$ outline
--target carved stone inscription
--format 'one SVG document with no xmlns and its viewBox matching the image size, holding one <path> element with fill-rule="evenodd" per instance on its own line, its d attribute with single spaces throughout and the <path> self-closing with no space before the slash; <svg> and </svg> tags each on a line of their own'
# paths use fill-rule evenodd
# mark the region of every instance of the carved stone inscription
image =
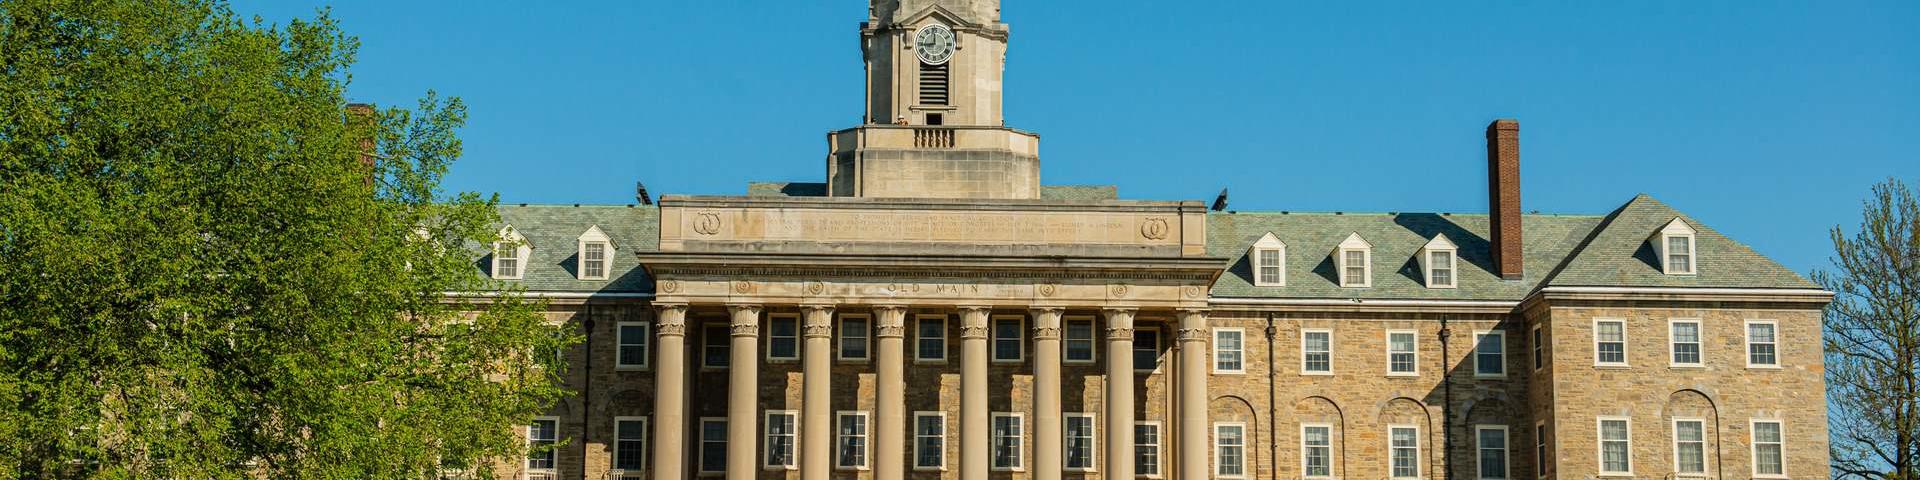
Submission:
<svg viewBox="0 0 1920 480">
<path fill-rule="evenodd" d="M 1166 215 L 1143 212 L 1055 212 L 983 211 L 952 212 L 836 209 L 741 209 L 720 212 L 732 228 L 718 228 L 708 212 L 687 217 L 689 230 L 699 233 L 704 240 L 822 241 L 827 242 L 872 241 L 897 242 L 956 242 L 1018 244 L 1112 244 L 1171 245 L 1180 243 Z"/>
</svg>

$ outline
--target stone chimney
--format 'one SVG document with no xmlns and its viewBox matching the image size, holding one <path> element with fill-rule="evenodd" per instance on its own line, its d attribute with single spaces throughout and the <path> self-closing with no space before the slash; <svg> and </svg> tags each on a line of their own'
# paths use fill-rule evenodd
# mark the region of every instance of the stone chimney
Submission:
<svg viewBox="0 0 1920 480">
<path fill-rule="evenodd" d="M 1502 279 L 1515 280 L 1523 278 L 1524 255 L 1519 165 L 1519 126 L 1516 119 L 1497 119 L 1486 127 L 1486 139 L 1488 170 L 1490 234 L 1489 245 L 1494 273 Z"/>
</svg>

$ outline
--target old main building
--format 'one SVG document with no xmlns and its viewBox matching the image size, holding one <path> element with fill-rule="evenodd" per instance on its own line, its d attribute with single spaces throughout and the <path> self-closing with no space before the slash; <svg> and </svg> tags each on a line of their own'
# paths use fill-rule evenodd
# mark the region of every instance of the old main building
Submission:
<svg viewBox="0 0 1920 480">
<path fill-rule="evenodd" d="M 531 442 L 566 444 L 506 468 L 519 478 L 957 478 L 1247 478 L 1824 478 L 1828 475 L 1819 311 L 1831 296 L 1775 262 L 1650 197 L 1640 196 L 1603 215 L 1521 214 L 1517 123 L 1500 119 L 1487 127 L 1490 215 L 1211 212 L 1202 202 L 1118 200 L 1114 188 L 1042 185 L 1037 135 L 1005 127 L 999 109 L 1007 34 L 996 0 L 874 0 L 861 39 L 867 70 L 866 125 L 829 133 L 825 183 L 752 184 L 746 196 L 664 196 L 657 205 L 504 207 L 508 242 L 490 255 L 488 274 L 552 301 L 551 319 L 577 327 L 589 340 L 570 353 L 572 397 L 525 429 Z"/>
</svg>

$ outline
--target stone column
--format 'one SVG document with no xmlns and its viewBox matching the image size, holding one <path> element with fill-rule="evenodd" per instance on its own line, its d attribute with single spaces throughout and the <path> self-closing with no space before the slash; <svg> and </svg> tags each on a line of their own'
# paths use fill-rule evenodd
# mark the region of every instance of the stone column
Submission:
<svg viewBox="0 0 1920 480">
<path fill-rule="evenodd" d="M 1033 373 L 1034 383 L 1033 430 L 1034 448 L 1033 479 L 1038 480 L 1060 480 L 1063 469 L 1062 460 L 1061 415 L 1062 381 L 1061 377 L 1062 359 L 1060 326 L 1063 310 L 1059 308 L 1035 308 L 1030 311 L 1033 321 L 1032 335 L 1034 340 Z"/>
<path fill-rule="evenodd" d="M 907 360 L 904 354 L 905 318 L 906 308 L 902 306 L 877 306 L 874 311 L 877 317 L 875 335 L 877 342 L 875 365 L 876 369 L 876 419 L 873 438 L 874 479 L 879 480 L 900 480 L 904 478 L 906 467 L 906 444 L 907 434 L 903 369 Z"/>
<path fill-rule="evenodd" d="M 1134 367 L 1132 363 L 1135 309 L 1103 309 L 1107 322 L 1107 372 L 1105 396 L 1106 416 L 1106 467 L 1104 478 L 1129 479 L 1134 477 L 1133 467 L 1134 453 L 1133 437 L 1134 419 Z"/>
<path fill-rule="evenodd" d="M 655 439 L 677 439 L 686 437 L 686 391 L 687 375 L 685 349 L 685 317 L 687 306 L 683 304 L 656 304 L 657 312 L 654 329 L 657 336 L 654 361 L 655 387 L 653 423 Z M 683 449 L 684 442 L 672 441 L 657 441 L 652 443 L 653 472 L 656 478 L 667 480 L 681 480 L 686 478 L 684 464 L 686 456 Z"/>
<path fill-rule="evenodd" d="M 803 402 L 802 423 L 799 432 L 803 437 L 799 462 L 802 480 L 828 480 L 832 469 L 832 457 L 833 434 L 830 381 L 830 362 L 833 307 L 829 305 L 803 306 L 805 317 L 803 354 Z"/>
<path fill-rule="evenodd" d="M 961 431 L 960 480 L 987 480 L 990 472 L 990 426 L 987 377 L 990 352 L 988 342 L 990 328 L 988 320 L 990 309 L 986 307 L 961 307 L 962 344 L 961 353 L 962 368 L 961 383 Z"/>
<path fill-rule="evenodd" d="M 1209 357 L 1207 311 L 1203 309 L 1184 309 L 1179 311 L 1180 325 L 1177 336 L 1181 349 L 1179 356 L 1180 383 L 1178 387 L 1179 447 L 1179 473 L 1175 478 L 1210 478 L 1208 437 L 1209 433 L 1207 376 Z"/>
<path fill-rule="evenodd" d="M 729 366 L 727 466 L 726 479 L 731 480 L 753 480 L 758 474 L 757 448 L 760 443 L 757 437 L 758 397 L 757 393 L 758 327 L 761 305 L 727 305 L 731 316 L 731 337 Z"/>
</svg>

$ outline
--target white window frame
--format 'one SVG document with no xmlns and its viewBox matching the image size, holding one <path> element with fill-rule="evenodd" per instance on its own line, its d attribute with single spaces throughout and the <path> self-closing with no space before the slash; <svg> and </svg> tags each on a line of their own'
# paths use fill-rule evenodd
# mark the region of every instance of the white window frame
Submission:
<svg viewBox="0 0 1920 480">
<path fill-rule="evenodd" d="M 1248 478 L 1251 469 L 1249 451 L 1248 433 L 1245 422 L 1214 422 L 1213 427 L 1213 440 L 1214 454 L 1213 458 L 1215 478 Z M 1222 472 L 1226 465 L 1221 460 L 1225 458 L 1223 451 L 1227 448 L 1238 448 L 1240 452 L 1240 474 L 1228 474 Z M 1236 445 L 1222 445 L 1221 440 L 1222 436 L 1221 432 L 1227 428 L 1235 428 L 1239 430 L 1240 443 Z"/>
<path fill-rule="evenodd" d="M 988 443 L 990 451 L 988 453 L 990 470 L 1001 472 L 1025 472 L 1025 438 L 1029 433 L 1025 425 L 1025 417 L 1023 412 L 991 412 L 989 419 Z M 1002 418 L 1012 418 L 1018 427 L 1019 432 L 1011 437 L 1017 446 L 1014 450 L 1014 456 L 1011 466 L 1006 467 L 994 466 L 994 455 L 998 452 L 992 446 L 995 439 L 991 428 Z M 1064 466 L 1065 454 L 1063 450 L 1061 458 Z M 1064 428 L 1062 438 L 1065 439 Z"/>
<path fill-rule="evenodd" d="M 1301 330 L 1300 339 L 1300 349 L 1299 366 L 1301 375 L 1322 376 L 1329 376 L 1334 375 L 1334 334 L 1332 329 L 1324 328 L 1306 328 Z M 1320 371 L 1309 370 L 1308 355 L 1307 339 L 1310 334 L 1325 334 L 1327 339 L 1326 346 L 1326 370 Z"/>
<path fill-rule="evenodd" d="M 871 463 L 872 441 L 872 417 L 868 411 L 857 410 L 845 411 L 835 411 L 834 441 L 832 453 L 835 469 L 843 471 L 863 471 L 868 470 Z M 842 455 L 841 447 L 846 438 L 860 438 L 862 447 L 861 462 L 857 465 L 846 465 L 841 463 Z M 862 427 L 857 435 L 846 435 L 845 421 L 849 416 L 861 418 Z"/>
<path fill-rule="evenodd" d="M 1668 275 L 1693 275 L 1697 273 L 1698 269 L 1699 258 L 1697 254 L 1698 238 L 1695 230 L 1682 220 L 1677 217 L 1654 235 L 1655 248 L 1661 271 Z M 1672 241 L 1683 238 L 1687 240 L 1687 247 L 1685 269 L 1677 270 L 1672 268 L 1671 255 Z"/>
<path fill-rule="evenodd" d="M 1162 329 L 1156 326 L 1136 327 L 1132 351 L 1127 360 L 1133 363 L 1134 371 L 1139 372 L 1151 372 L 1158 371 L 1160 364 L 1158 358 L 1164 333 Z M 1150 348 L 1157 359 L 1150 368 L 1141 369 L 1135 356 Z M 1154 341 L 1152 346 L 1143 346 L 1139 339 L 1139 334 L 1152 332 Z"/>
<path fill-rule="evenodd" d="M 1460 270 L 1459 265 L 1458 247 L 1443 234 L 1438 234 L 1419 250 L 1416 260 L 1421 264 L 1424 277 L 1423 283 L 1427 288 L 1440 289 L 1452 289 L 1458 287 Z M 1447 270 L 1449 279 L 1444 283 L 1436 282 L 1434 273 L 1438 270 Z M 1443 255 L 1448 259 L 1446 269 L 1438 268 L 1438 262 L 1434 259 Z"/>
<path fill-rule="evenodd" d="M 909 427 L 911 434 L 909 438 L 912 442 L 912 471 L 945 471 L 947 467 L 947 436 L 948 432 L 946 411 L 915 411 L 913 415 L 913 422 Z M 940 464 L 936 466 L 924 466 L 919 463 L 921 456 L 921 438 L 928 438 L 922 435 L 918 428 L 922 418 L 936 418 L 940 426 L 939 441 L 939 454 Z"/>
<path fill-rule="evenodd" d="M 538 416 L 525 426 L 525 441 L 531 449 L 539 439 L 534 438 L 534 432 L 533 423 L 542 422 L 553 422 L 553 439 L 547 439 L 556 447 L 549 449 L 546 453 L 549 457 L 552 464 L 549 468 L 536 468 L 532 466 L 533 459 L 529 457 L 522 459 L 521 464 L 529 473 L 541 473 L 551 475 L 557 474 L 560 463 L 560 452 L 558 447 L 562 438 L 561 431 L 562 424 L 559 417 L 551 416 Z"/>
<path fill-rule="evenodd" d="M 1531 335 L 1531 350 L 1532 356 L 1530 360 L 1534 371 L 1538 371 L 1544 368 L 1546 363 L 1545 351 L 1544 332 L 1540 325 L 1535 325 L 1530 329 Z"/>
<path fill-rule="evenodd" d="M 1163 478 L 1165 469 L 1165 457 L 1162 446 L 1165 442 L 1165 431 L 1163 423 L 1159 421 L 1136 421 L 1133 433 L 1135 450 L 1134 457 L 1136 476 L 1142 478 Z M 1143 442 L 1140 438 L 1140 430 L 1143 426 L 1153 429 L 1152 442 Z M 1153 460 L 1153 471 L 1150 472 L 1140 468 L 1139 461 L 1150 456 Z M 1152 453 L 1143 453 L 1141 449 L 1148 449 Z"/>
<path fill-rule="evenodd" d="M 1213 367 L 1211 371 L 1215 374 L 1224 374 L 1241 375 L 1246 373 L 1246 356 L 1245 352 L 1246 340 L 1245 329 L 1237 327 L 1215 327 L 1213 331 L 1212 353 L 1211 358 Z M 1239 365 L 1238 369 L 1227 369 L 1221 367 L 1220 357 L 1222 353 L 1230 351 L 1222 348 L 1220 339 L 1222 334 L 1231 332 L 1239 336 L 1239 348 L 1229 352 L 1237 356 Z"/>
<path fill-rule="evenodd" d="M 765 411 L 761 417 L 762 423 L 760 431 L 762 438 L 759 453 L 764 468 L 768 470 L 797 470 L 800 452 L 800 425 L 799 410 L 776 410 L 770 409 Z M 789 437 L 790 450 L 787 455 L 788 464 L 781 464 L 767 463 L 771 458 L 774 448 L 774 439 L 778 437 Z M 775 416 L 786 417 L 791 420 L 793 427 L 790 432 L 786 434 L 776 435 L 771 427 L 772 421 Z"/>
<path fill-rule="evenodd" d="M 1670 424 L 1673 470 L 1678 478 L 1705 478 L 1710 477 L 1711 466 L 1707 448 L 1707 431 L 1705 419 L 1696 417 L 1676 417 L 1671 420 Z M 1701 472 L 1686 472 L 1682 471 L 1680 428 L 1680 424 L 1692 422 L 1700 425 L 1701 438 L 1699 442 L 1701 449 Z"/>
<path fill-rule="evenodd" d="M 1093 364 L 1097 362 L 1099 357 L 1099 337 L 1098 326 L 1093 316 L 1066 316 L 1062 322 L 1062 364 Z M 1084 341 L 1087 346 L 1088 358 L 1084 360 L 1074 359 L 1069 355 L 1072 343 L 1083 341 L 1074 339 L 1071 334 L 1071 329 L 1074 324 L 1083 324 L 1087 326 L 1088 336 Z"/>
<path fill-rule="evenodd" d="M 1505 378 L 1507 374 L 1506 353 L 1509 349 L 1505 341 L 1505 330 L 1495 330 L 1473 331 L 1474 347 L 1473 351 L 1474 378 Z M 1483 353 L 1480 348 L 1482 344 L 1482 338 L 1487 336 L 1498 337 L 1498 342 L 1501 351 L 1498 353 L 1500 369 L 1498 372 L 1485 372 L 1481 371 L 1480 357 Z"/>
<path fill-rule="evenodd" d="M 1098 422 L 1095 413 L 1075 412 L 1063 412 L 1062 417 L 1062 453 L 1061 458 L 1064 472 L 1097 472 L 1100 464 L 1099 455 L 1099 441 Z M 1088 453 L 1087 451 L 1088 464 L 1083 467 L 1075 467 L 1070 465 L 1072 453 L 1069 447 L 1074 436 L 1071 426 L 1073 419 L 1086 418 Z"/>
<path fill-rule="evenodd" d="M 804 326 L 801 318 L 798 314 L 790 313 L 774 313 L 766 315 L 764 351 L 764 358 L 767 363 L 791 363 L 798 362 L 801 355 L 802 342 Z M 774 342 L 779 339 L 790 339 L 793 345 L 792 356 L 776 356 L 774 352 Z M 774 322 L 791 322 L 794 327 L 791 336 L 777 336 L 773 327 Z"/>
<path fill-rule="evenodd" d="M 948 354 L 951 349 L 950 345 L 948 316 L 941 314 L 919 314 L 915 316 L 913 332 L 914 346 L 913 363 L 918 364 L 944 364 L 947 360 Z M 923 350 L 923 341 L 933 337 L 923 337 L 922 325 L 927 322 L 937 322 L 941 325 L 939 341 L 941 347 L 938 357 L 928 357 Z"/>
<path fill-rule="evenodd" d="M 505 226 L 499 233 L 501 240 L 492 244 L 491 265 L 490 273 L 492 278 L 503 280 L 518 280 L 524 278 L 531 252 L 531 246 L 512 226 Z M 505 275 L 501 273 L 502 252 L 506 246 L 512 246 L 514 268 L 512 275 Z"/>
<path fill-rule="evenodd" d="M 724 370 L 729 368 L 731 363 L 731 329 L 729 325 L 715 322 L 701 324 L 701 369 L 706 370 Z M 709 362 L 709 350 L 717 347 L 725 348 L 728 354 L 723 357 L 728 359 L 728 365 L 714 365 Z M 713 334 L 717 331 L 718 335 Z"/>
<path fill-rule="evenodd" d="M 1790 463 L 1785 448 L 1787 436 L 1783 419 L 1758 418 L 1750 419 L 1749 428 L 1750 468 L 1753 478 L 1782 479 L 1788 478 L 1788 467 Z M 1778 445 L 1780 452 L 1780 473 L 1774 474 L 1761 474 L 1758 461 L 1758 451 L 1760 444 L 1757 438 L 1757 426 L 1763 423 L 1775 424 L 1779 431 L 1779 442 L 1767 442 Z"/>
<path fill-rule="evenodd" d="M 1545 421 L 1536 421 L 1534 426 L 1536 463 L 1536 472 L 1537 478 L 1546 478 L 1552 469 L 1554 459 L 1550 454 L 1550 445 L 1548 441 L 1549 430 Z"/>
<path fill-rule="evenodd" d="M 606 280 L 610 278 L 614 256 L 611 240 L 597 225 L 591 227 L 577 239 L 576 264 L 578 279 L 583 280 Z M 589 245 L 599 246 L 601 251 L 600 268 L 600 275 L 589 275 L 587 250 Z"/>
<path fill-rule="evenodd" d="M 1782 369 L 1782 352 L 1780 345 L 1781 331 L 1777 321 L 1773 320 L 1754 319 L 1745 321 L 1743 325 L 1743 348 L 1747 369 Z M 1758 324 L 1769 325 L 1773 334 L 1773 342 L 1763 343 L 1773 347 L 1773 363 L 1767 364 L 1758 364 L 1753 362 L 1753 348 L 1755 344 L 1752 334 L 1752 326 Z"/>
<path fill-rule="evenodd" d="M 721 470 L 705 470 L 706 443 L 717 443 L 721 445 L 721 451 L 724 456 L 726 450 L 725 446 L 727 441 L 728 417 L 700 417 L 696 423 L 698 440 L 695 458 L 696 462 L 695 469 L 699 476 L 719 476 L 725 474 L 725 462 L 722 462 Z M 724 427 L 720 438 L 711 440 L 706 437 L 706 426 L 710 423 L 718 423 Z"/>
<path fill-rule="evenodd" d="M 1703 320 L 1698 318 L 1671 318 L 1669 322 L 1668 337 L 1668 356 L 1670 367 L 1691 368 L 1704 366 L 1706 352 L 1704 348 L 1704 343 L 1706 339 Z M 1678 346 L 1684 343 L 1679 341 L 1677 335 L 1677 329 L 1680 324 L 1692 324 L 1695 330 L 1695 341 L 1690 343 L 1695 346 L 1696 358 L 1694 362 L 1686 363 L 1677 361 Z"/>
<path fill-rule="evenodd" d="M 1353 233 L 1335 249 L 1335 265 L 1340 286 L 1344 288 L 1363 288 L 1370 287 L 1373 272 L 1371 250 L 1372 245 L 1360 237 L 1357 233 Z M 1357 252 L 1361 254 L 1363 276 L 1356 280 L 1349 275 L 1349 266 L 1348 252 Z"/>
<path fill-rule="evenodd" d="M 611 465 L 610 475 L 617 477 L 628 475 L 643 474 L 649 471 L 647 461 L 650 452 L 650 441 L 651 427 L 648 416 L 617 416 L 613 418 L 612 441 L 610 448 Z M 620 443 L 630 441 L 620 438 L 620 424 L 626 422 L 636 422 L 640 424 L 641 433 L 639 455 L 641 468 L 632 470 L 619 468 L 620 463 Z"/>
<path fill-rule="evenodd" d="M 1474 437 L 1474 478 L 1482 480 L 1512 480 L 1512 472 L 1511 468 L 1513 460 L 1512 435 L 1507 425 L 1475 425 L 1473 429 Z M 1501 477 L 1487 477 L 1483 476 L 1484 467 L 1481 463 L 1484 458 L 1483 454 L 1488 448 L 1481 444 L 1481 431 L 1499 431 L 1504 442 L 1503 455 L 1504 463 L 1500 465 L 1502 472 Z"/>
<path fill-rule="evenodd" d="M 1631 362 L 1631 334 L 1628 329 L 1628 323 L 1626 319 L 1614 318 L 1597 318 L 1592 321 L 1592 328 L 1591 335 L 1592 339 L 1593 363 L 1595 367 L 1629 367 Z M 1602 360 L 1600 345 L 1602 344 L 1600 326 L 1604 323 L 1616 323 L 1620 324 L 1621 337 L 1619 342 L 1621 346 L 1621 358 L 1619 362 L 1607 362 Z"/>
<path fill-rule="evenodd" d="M 835 351 L 837 360 L 843 363 L 865 363 L 870 361 L 873 354 L 872 334 L 874 325 L 872 315 L 857 313 L 848 313 L 840 315 L 840 322 L 836 323 Z M 845 342 L 854 338 L 858 338 L 864 347 L 865 355 L 856 357 L 846 355 Z M 860 329 L 857 337 L 848 335 L 850 329 L 846 327 L 848 319 L 857 319 L 865 326 Z"/>
<path fill-rule="evenodd" d="M 1411 329 L 1390 329 L 1385 331 L 1385 345 L 1387 370 L 1386 375 L 1393 377 L 1418 377 L 1420 368 L 1419 357 L 1419 334 L 1417 330 Z M 1394 370 L 1393 336 L 1397 334 L 1404 334 L 1413 336 L 1412 348 L 1411 352 L 1400 352 L 1412 354 L 1412 364 L 1413 370 L 1409 372 L 1400 372 Z"/>
<path fill-rule="evenodd" d="M 1024 316 L 1004 314 L 991 316 L 989 323 L 990 330 L 989 341 L 989 356 L 991 363 L 1004 364 L 1015 364 L 1024 363 L 1026 356 L 1026 321 Z M 1014 321 L 1015 327 L 1014 348 L 1015 358 L 1009 359 L 1000 358 L 1000 342 L 1006 339 L 1001 338 L 999 329 L 1000 321 Z"/>
<path fill-rule="evenodd" d="M 1598 416 L 1595 423 L 1597 471 L 1604 476 L 1632 476 L 1634 463 L 1632 442 L 1633 438 L 1632 418 L 1623 416 Z M 1605 452 L 1606 442 L 1604 424 L 1609 421 L 1617 421 L 1624 422 L 1626 436 L 1625 440 L 1627 456 L 1627 470 L 1621 471 L 1615 471 L 1607 470 Z"/>
<path fill-rule="evenodd" d="M 652 353 L 652 346 L 650 342 L 652 331 L 650 322 L 638 321 L 621 321 L 616 323 L 616 348 L 615 352 L 616 370 L 646 370 L 649 366 L 649 359 Z M 626 334 L 627 327 L 639 327 L 644 330 L 637 342 L 643 352 L 638 363 L 626 363 L 623 354 L 623 349 L 632 344 Z"/>
<path fill-rule="evenodd" d="M 1388 450 L 1385 460 L 1385 465 L 1389 478 L 1396 479 L 1412 479 L 1423 478 L 1426 469 L 1421 465 L 1425 457 L 1421 443 L 1423 439 L 1420 426 L 1413 424 L 1387 424 L 1388 434 L 1385 439 Z M 1414 444 L 1412 448 L 1414 452 L 1414 463 L 1415 475 L 1410 477 L 1394 475 L 1394 452 L 1398 447 L 1393 446 L 1393 431 L 1399 429 L 1412 429 L 1414 433 Z"/>
<path fill-rule="evenodd" d="M 1331 423 L 1304 423 L 1300 425 L 1299 449 L 1301 472 L 1302 478 L 1311 479 L 1328 479 L 1335 478 L 1337 464 L 1334 454 L 1334 429 Z M 1327 475 L 1308 475 L 1308 449 L 1314 447 L 1307 444 L 1307 431 L 1312 428 L 1323 428 L 1327 430 L 1327 445 L 1318 447 L 1327 449 Z"/>
<path fill-rule="evenodd" d="M 1249 255 L 1249 261 L 1252 266 L 1253 280 L 1254 286 L 1263 287 L 1286 287 L 1286 245 L 1270 232 L 1256 242 L 1250 250 Z M 1277 258 L 1273 265 L 1267 264 L 1260 255 L 1265 252 L 1274 252 Z M 1272 268 L 1276 270 L 1276 281 L 1267 281 L 1263 274 L 1266 268 Z"/>
</svg>

